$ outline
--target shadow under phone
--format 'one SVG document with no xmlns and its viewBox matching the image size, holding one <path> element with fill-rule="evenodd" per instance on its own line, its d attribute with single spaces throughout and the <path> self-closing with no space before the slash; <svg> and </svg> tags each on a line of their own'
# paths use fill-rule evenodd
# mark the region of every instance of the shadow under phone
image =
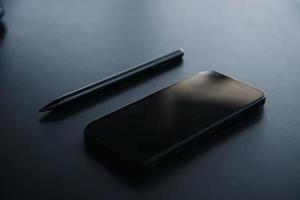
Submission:
<svg viewBox="0 0 300 200">
<path fill-rule="evenodd" d="M 120 179 L 124 183 L 136 189 L 144 189 L 155 186 L 159 182 L 167 178 L 183 167 L 197 158 L 203 156 L 211 150 L 234 137 L 238 137 L 239 133 L 243 132 L 243 130 L 247 129 L 259 122 L 263 118 L 264 112 L 263 106 L 261 109 L 251 111 L 245 115 L 240 116 L 238 121 L 234 120 L 227 124 L 221 129 L 215 131 L 205 137 L 195 141 L 190 145 L 180 151 L 175 153 L 159 164 L 157 166 L 148 168 L 142 168 L 123 162 L 110 153 L 98 146 L 94 146 L 90 143 L 86 141 L 86 149 L 87 155 L 92 157 L 97 163 L 113 175 Z"/>
</svg>

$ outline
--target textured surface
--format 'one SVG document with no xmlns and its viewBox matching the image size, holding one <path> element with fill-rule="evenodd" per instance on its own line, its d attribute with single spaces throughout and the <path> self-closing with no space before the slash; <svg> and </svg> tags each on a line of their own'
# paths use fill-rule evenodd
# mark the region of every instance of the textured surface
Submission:
<svg viewBox="0 0 300 200">
<path fill-rule="evenodd" d="M 300 80 L 300 0 L 256 0 L 247 2 L 235 0 L 172 1 L 110 0 L 99 1 L 91 0 L 9 0 L 3 1 L 6 8 L 6 14 L 0 29 L 0 89 L 1 93 L 0 114 L 0 199 L 7 199 L 124 199 L 242 199 L 300 199 L 300 136 L 298 128 L 300 121 Z M 91 156 L 86 150 L 83 134 L 84 125 L 94 119 L 204 69 L 213 69 L 249 83 L 267 91 L 267 102 L 263 110 L 238 122 L 227 128 L 217 137 L 204 144 L 197 145 L 180 154 L 174 159 L 153 171 L 136 177 L 108 167 L 105 162 Z M 96 96 L 62 111 L 47 114 L 37 113 L 38 109 L 54 97 L 112 74 L 131 66 L 173 50 L 179 47 L 184 48 L 186 52 L 183 63 L 178 67 L 131 82 L 118 89 Z"/>
</svg>

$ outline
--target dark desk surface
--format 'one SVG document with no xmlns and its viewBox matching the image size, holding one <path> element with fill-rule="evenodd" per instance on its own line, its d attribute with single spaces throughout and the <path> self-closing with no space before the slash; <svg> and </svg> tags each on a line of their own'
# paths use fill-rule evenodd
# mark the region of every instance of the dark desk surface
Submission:
<svg viewBox="0 0 300 200">
<path fill-rule="evenodd" d="M 108 0 L 102 1 L 84 0 L 10 0 L 5 2 L 6 11 L 0 37 L 0 89 L 1 93 L 0 114 L 1 121 L 0 146 L 0 199 L 9 199 L 154 199 L 300 199 L 300 105 L 300 0 L 260 0 L 250 1 L 224 0 L 150 1 L 132 0 L 128 1 Z M 196 145 L 179 154 L 176 159 L 171 160 L 149 173 L 138 175 L 119 172 L 87 152 L 84 140 L 83 130 L 86 123 L 192 74 L 205 69 L 213 69 L 227 74 L 263 89 L 267 94 L 267 101 L 264 109 L 259 112 L 245 118 L 220 132 L 220 135 L 203 144 Z M 158 74 L 150 75 L 143 80 L 136 80 L 119 88 L 60 111 L 47 114 L 36 111 L 54 97 L 112 74 L 149 59 L 163 54 L 179 47 L 185 48 L 186 52 L 183 63 L 179 66 Z"/>
</svg>

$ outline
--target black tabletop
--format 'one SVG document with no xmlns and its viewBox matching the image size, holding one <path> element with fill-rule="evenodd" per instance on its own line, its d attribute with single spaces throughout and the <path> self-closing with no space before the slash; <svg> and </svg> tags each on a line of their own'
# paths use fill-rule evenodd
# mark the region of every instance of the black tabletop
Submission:
<svg viewBox="0 0 300 200">
<path fill-rule="evenodd" d="M 299 114 L 300 110 L 300 0 L 262 0 L 248 1 L 226 0 L 221 1 L 207 0 L 168 1 L 114 0 L 97 1 L 93 0 L 11 0 L 3 2 L 6 11 L 0 29 L 0 103 L 0 199 L 6 199 L 177 199 L 300 199 L 300 134 L 298 129 L 300 122 Z M 263 109 L 248 116 L 225 128 L 209 140 L 195 144 L 160 166 L 144 173 L 123 170 L 110 164 L 106 160 L 92 154 L 87 150 L 83 132 L 84 127 L 89 121 L 106 114 L 195 73 L 206 69 L 218 71 L 251 84 L 267 92 L 267 101 Z M 55 97 L 150 59 L 181 47 L 186 51 L 183 62 L 169 69 L 134 80 L 113 90 L 107 91 L 55 112 L 45 113 L 37 113 L 39 109 Z"/>
</svg>

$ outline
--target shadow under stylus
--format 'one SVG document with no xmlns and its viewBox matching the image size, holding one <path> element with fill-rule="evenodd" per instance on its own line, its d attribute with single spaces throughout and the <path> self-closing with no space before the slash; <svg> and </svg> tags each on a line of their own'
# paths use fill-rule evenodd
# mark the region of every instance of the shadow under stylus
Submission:
<svg viewBox="0 0 300 200">
<path fill-rule="evenodd" d="M 131 88 L 160 74 L 168 71 L 174 68 L 180 67 L 183 63 L 183 59 L 179 59 L 171 63 L 164 65 L 160 68 L 155 70 L 149 70 L 148 73 L 144 73 L 140 75 L 134 77 L 130 80 L 122 82 L 122 84 L 118 84 L 104 89 L 100 89 L 81 97 L 58 108 L 49 112 L 40 119 L 40 122 L 44 123 L 49 122 L 55 121 L 59 121 L 65 118 L 67 118 L 77 113 L 94 106 L 110 98 Z"/>
</svg>

